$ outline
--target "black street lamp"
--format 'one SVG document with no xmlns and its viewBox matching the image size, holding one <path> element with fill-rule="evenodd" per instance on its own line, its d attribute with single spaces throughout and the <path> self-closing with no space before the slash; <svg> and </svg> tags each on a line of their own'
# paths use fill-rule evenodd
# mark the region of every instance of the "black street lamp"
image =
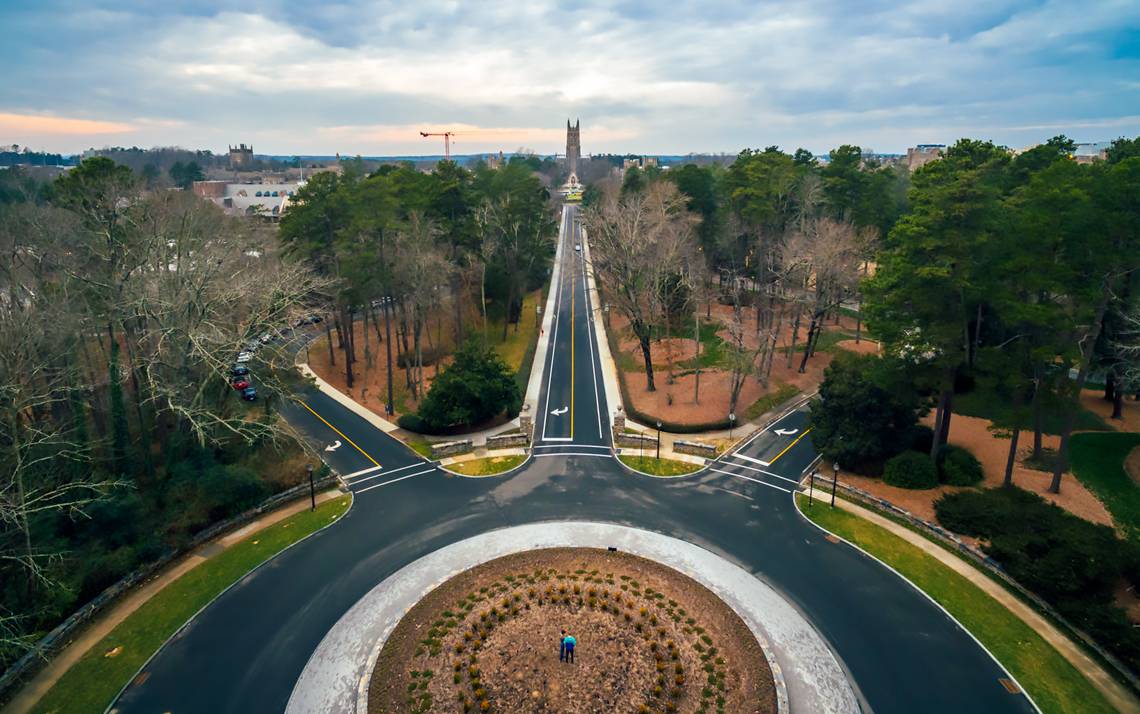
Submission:
<svg viewBox="0 0 1140 714">
<path fill-rule="evenodd" d="M 315 500 L 315 490 L 313 470 L 313 466 L 310 464 L 306 466 L 310 488 L 311 506 L 311 510 L 315 510 L 316 505 Z"/>
<path fill-rule="evenodd" d="M 840 465 L 836 461 L 833 465 L 833 479 L 831 497 L 831 507 L 834 508 L 835 504 L 836 494 L 837 476 L 840 469 Z"/>
<path fill-rule="evenodd" d="M 656 423 L 657 431 L 656 457 L 659 463 L 660 460 L 660 438 L 662 423 L 659 419 Z"/>
<path fill-rule="evenodd" d="M 734 412 L 728 415 L 730 423 L 730 441 L 732 440 L 733 430 L 736 417 Z"/>
<path fill-rule="evenodd" d="M 813 504 L 814 486 L 814 481 L 818 471 L 817 469 L 813 468 L 811 473 L 809 476 L 809 508 Z"/>
</svg>

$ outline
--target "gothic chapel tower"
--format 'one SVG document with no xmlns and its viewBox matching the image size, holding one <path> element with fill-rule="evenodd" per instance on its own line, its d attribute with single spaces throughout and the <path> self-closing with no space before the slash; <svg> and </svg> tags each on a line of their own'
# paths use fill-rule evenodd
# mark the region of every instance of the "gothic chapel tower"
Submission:
<svg viewBox="0 0 1140 714">
<path fill-rule="evenodd" d="M 581 155 L 580 148 L 580 120 L 576 119 L 573 127 L 567 120 L 566 158 L 568 170 L 571 176 L 576 178 L 579 160 Z"/>
</svg>

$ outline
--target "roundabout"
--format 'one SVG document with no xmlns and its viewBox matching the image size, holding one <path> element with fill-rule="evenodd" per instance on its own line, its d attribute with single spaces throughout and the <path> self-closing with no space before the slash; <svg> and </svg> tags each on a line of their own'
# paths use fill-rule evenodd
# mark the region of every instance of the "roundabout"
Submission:
<svg viewBox="0 0 1140 714">
<path fill-rule="evenodd" d="M 590 295 L 578 253 L 560 249 L 551 298 L 550 350 L 541 363 L 541 388 L 536 420 L 532 459 L 507 475 L 474 479 L 451 475 L 422 459 L 341 402 L 317 390 L 283 412 L 313 442 L 349 445 L 325 456 L 354 492 L 354 506 L 338 522 L 291 548 L 241 580 L 196 616 L 147 663 L 110 709 L 116 712 L 367 712 L 372 670 L 386 640 L 405 613 L 451 577 L 498 557 L 545 548 L 609 548 L 649 559 L 696 581 L 732 610 L 759 644 L 767 644 L 775 691 L 782 677 L 789 711 L 960 712 L 1034 712 L 1037 708 L 1025 694 L 1002 687 L 1012 677 L 960 625 L 913 586 L 877 561 L 809 524 L 795 509 L 792 491 L 816 458 L 807 429 L 806 406 L 793 407 L 760 433 L 695 474 L 668 479 L 642 477 L 625 471 L 613 457 L 593 322 Z M 557 632 L 568 611 L 534 635 L 532 669 L 559 665 Z M 510 638 L 479 654 L 476 666 L 514 667 L 493 657 L 513 655 Z M 574 668 L 599 655 L 586 619 L 581 637 Z M 445 667 L 428 666 L 444 686 L 454 688 L 454 659 Z M 460 702 L 456 689 L 439 688 L 431 701 Z M 567 577 L 579 569 L 534 564 L 511 575 L 552 567 Z M 572 221 L 564 220 L 561 245 L 573 245 Z M 476 704 L 468 670 L 460 670 L 461 683 Z M 404 668 L 403 703 L 416 665 Z M 506 692 L 502 675 L 484 693 Z M 455 623 L 445 637 L 463 637 L 457 617 Z M 626 699 L 635 711 L 648 700 Z M 688 685 L 692 666 L 681 663 Z M 574 689 L 579 701 L 593 692 Z M 543 690 L 528 680 L 527 692 Z"/>
</svg>

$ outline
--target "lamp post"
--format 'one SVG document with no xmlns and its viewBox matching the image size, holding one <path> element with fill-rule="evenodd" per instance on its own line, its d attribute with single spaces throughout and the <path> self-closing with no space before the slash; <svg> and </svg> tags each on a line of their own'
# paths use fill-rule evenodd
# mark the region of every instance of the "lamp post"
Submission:
<svg viewBox="0 0 1140 714">
<path fill-rule="evenodd" d="M 657 433 L 656 454 L 656 458 L 659 463 L 660 460 L 660 438 L 662 423 L 660 420 L 656 420 Z"/>
<path fill-rule="evenodd" d="M 315 500 L 315 490 L 313 470 L 313 466 L 310 464 L 306 466 L 310 488 L 311 506 L 311 510 L 315 510 L 316 505 Z"/>
<path fill-rule="evenodd" d="M 728 414 L 730 422 L 730 442 L 731 442 L 733 434 L 734 425 L 736 418 L 735 412 Z"/>
<path fill-rule="evenodd" d="M 813 505 L 814 485 L 814 481 L 818 471 L 817 469 L 813 468 L 811 473 L 809 477 L 809 509 Z"/>
<path fill-rule="evenodd" d="M 840 469 L 840 466 L 838 462 L 833 463 L 833 479 L 831 497 L 831 507 L 834 508 L 835 504 L 836 494 L 837 476 Z"/>
</svg>

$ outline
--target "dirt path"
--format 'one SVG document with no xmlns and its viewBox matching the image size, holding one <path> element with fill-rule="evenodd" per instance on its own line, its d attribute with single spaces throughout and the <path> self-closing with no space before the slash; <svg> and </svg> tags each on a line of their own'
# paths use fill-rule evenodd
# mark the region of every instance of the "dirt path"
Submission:
<svg viewBox="0 0 1140 714">
<path fill-rule="evenodd" d="M 22 688 L 4 710 L 5 714 L 23 714 L 32 710 L 35 705 L 75 663 L 125 619 L 172 582 L 199 565 L 249 536 L 310 507 L 309 499 L 303 498 L 268 513 L 233 531 L 199 547 L 120 599 L 113 607 L 90 623 L 31 680 Z M 343 495 L 338 489 L 331 489 L 316 495 L 318 504 Z"/>
<path fill-rule="evenodd" d="M 1003 605 L 1012 613 L 1028 625 L 1051 645 L 1098 689 L 1115 708 L 1122 712 L 1140 712 L 1140 701 L 1093 660 L 1076 644 L 1043 617 L 996 582 L 965 561 L 913 531 L 861 506 L 842 499 L 837 499 L 840 507 L 885 529 L 920 549 L 966 579 Z"/>
</svg>

